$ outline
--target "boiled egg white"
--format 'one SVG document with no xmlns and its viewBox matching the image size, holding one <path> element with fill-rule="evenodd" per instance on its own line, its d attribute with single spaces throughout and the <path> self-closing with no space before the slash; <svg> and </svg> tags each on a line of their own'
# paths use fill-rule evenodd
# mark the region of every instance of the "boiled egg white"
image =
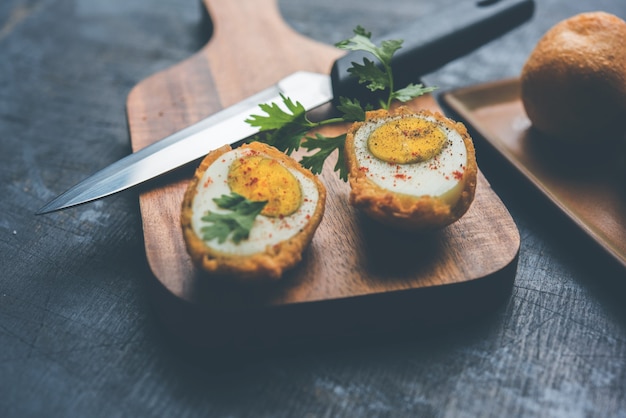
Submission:
<svg viewBox="0 0 626 418">
<path fill-rule="evenodd" d="M 277 150 L 263 143 L 254 142 L 234 149 L 228 147 L 215 151 L 205 158 L 188 188 L 183 205 L 182 222 L 188 249 L 193 259 L 207 271 L 244 278 L 257 277 L 279 278 L 283 272 L 300 261 L 302 252 L 308 245 L 322 218 L 326 194 L 323 186 L 311 172 L 303 168 L 294 160 Z M 262 213 L 256 217 L 247 238 L 236 242 L 231 239 L 221 240 L 217 238 L 205 239 L 203 230 L 208 224 L 203 218 L 207 213 L 228 213 L 229 211 L 218 206 L 215 199 L 233 192 L 243 196 L 250 201 L 267 201 Z"/>
</svg>

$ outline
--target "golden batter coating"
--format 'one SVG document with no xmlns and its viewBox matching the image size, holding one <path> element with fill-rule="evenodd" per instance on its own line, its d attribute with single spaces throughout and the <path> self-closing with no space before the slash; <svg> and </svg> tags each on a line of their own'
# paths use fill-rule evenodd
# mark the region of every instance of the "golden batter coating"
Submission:
<svg viewBox="0 0 626 418">
<path fill-rule="evenodd" d="M 312 203 L 315 212 L 307 216 L 308 221 L 292 236 L 285 240 L 265 246 L 263 250 L 247 255 L 234 254 L 214 248 L 215 244 L 208 245 L 197 233 L 197 229 L 192 224 L 194 215 L 193 202 L 196 197 L 204 175 L 211 165 L 222 160 L 225 154 L 231 151 L 231 147 L 227 145 L 211 152 L 201 162 L 187 188 L 182 205 L 181 223 L 186 246 L 194 264 L 212 276 L 224 276 L 230 280 L 237 282 L 261 282 L 274 281 L 280 278 L 286 270 L 294 267 L 301 261 L 303 252 L 309 245 L 317 228 L 323 217 L 326 197 L 326 191 L 319 179 L 308 170 L 301 167 L 296 161 L 274 148 L 259 142 L 241 145 L 240 150 L 251 150 L 275 160 L 290 170 L 296 170 L 312 183 L 317 191 L 318 196 L 317 201 Z"/>
<path fill-rule="evenodd" d="M 477 167 L 473 143 L 463 123 L 454 122 L 439 113 L 433 113 L 427 110 L 415 113 L 406 107 L 400 107 L 394 113 L 383 110 L 372 111 L 367 113 L 365 122 L 354 123 L 347 135 L 345 147 L 345 154 L 349 172 L 349 181 L 351 188 L 349 201 L 351 205 L 364 211 L 368 216 L 389 226 L 407 230 L 429 230 L 441 228 L 454 222 L 464 215 L 470 206 L 474 198 L 476 185 Z M 429 195 L 415 196 L 386 189 L 375 183 L 368 176 L 368 171 L 361 166 L 356 154 L 355 138 L 359 129 L 371 122 L 383 119 L 389 119 L 396 116 L 409 117 L 417 116 L 434 118 L 437 122 L 458 133 L 462 139 L 466 149 L 467 160 L 462 172 L 458 172 L 459 179 L 463 181 L 462 189 L 458 198 L 454 203 L 450 204 L 450 199 Z"/>
</svg>

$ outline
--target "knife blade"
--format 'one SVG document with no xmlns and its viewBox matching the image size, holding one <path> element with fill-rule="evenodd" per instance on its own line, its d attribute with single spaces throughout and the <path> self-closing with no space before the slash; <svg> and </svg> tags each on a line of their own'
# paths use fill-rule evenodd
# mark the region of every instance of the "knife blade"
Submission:
<svg viewBox="0 0 626 418">
<path fill-rule="evenodd" d="M 281 95 L 300 102 L 308 111 L 344 96 L 366 101 L 376 99 L 346 70 L 355 62 L 361 62 L 367 55 L 361 52 L 351 52 L 338 59 L 333 65 L 330 75 L 307 72 L 296 72 L 263 90 L 194 124 L 121 159 L 80 182 L 39 209 L 36 214 L 45 214 L 100 199 L 140 184 L 201 158 L 214 149 L 226 144 L 232 144 L 245 139 L 257 133 L 257 129 L 244 121 L 251 115 L 259 110 L 259 104 L 282 103 Z M 385 39 L 404 39 L 404 44 L 392 60 L 396 85 L 403 86 L 411 82 L 418 82 L 420 77 L 498 37 L 529 19 L 534 11 L 534 0 L 480 0 L 473 2 L 466 2 L 422 17 L 411 25 L 386 36 Z"/>
</svg>

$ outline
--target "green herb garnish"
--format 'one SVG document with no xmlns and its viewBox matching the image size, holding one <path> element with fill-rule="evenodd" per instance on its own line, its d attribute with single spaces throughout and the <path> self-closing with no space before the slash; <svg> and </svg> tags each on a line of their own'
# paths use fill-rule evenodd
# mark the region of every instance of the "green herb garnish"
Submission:
<svg viewBox="0 0 626 418">
<path fill-rule="evenodd" d="M 402 102 L 406 102 L 421 95 L 434 91 L 437 87 L 425 87 L 421 84 L 414 84 L 412 83 L 401 89 L 395 91 L 391 61 L 394 53 L 402 47 L 403 40 L 388 40 L 382 41 L 380 46 L 376 46 L 371 40 L 371 33 L 359 26 L 354 31 L 354 37 L 337 43 L 336 46 L 341 49 L 356 51 L 363 51 L 371 53 L 381 63 L 382 69 L 373 62 L 364 57 L 363 64 L 353 63 L 353 66 L 347 71 L 359 78 L 359 83 L 365 84 L 368 89 L 373 92 L 380 90 L 388 90 L 387 101 L 380 100 L 380 108 L 389 109 L 393 100 L 397 100 Z"/>
<path fill-rule="evenodd" d="M 337 162 L 334 168 L 342 180 L 347 181 L 347 171 L 343 156 L 343 146 L 346 134 L 335 137 L 327 137 L 318 133 L 313 136 L 307 135 L 311 130 L 328 125 L 347 122 L 364 121 L 366 110 L 371 110 L 371 106 L 363 106 L 358 100 L 340 97 L 337 109 L 340 113 L 340 116 L 312 123 L 307 117 L 305 108 L 298 102 L 294 102 L 288 97 L 281 95 L 286 111 L 276 103 L 259 105 L 265 115 L 252 115 L 245 121 L 251 125 L 259 128 L 259 134 L 254 139 L 273 146 L 289 155 L 303 146 L 308 151 L 318 150 L 312 154 L 303 157 L 300 162 L 302 166 L 317 174 L 321 173 L 325 160 L 337 150 L 339 154 Z M 393 55 L 402 46 L 403 40 L 390 40 L 382 41 L 380 46 L 376 46 L 371 40 L 371 33 L 364 30 L 361 26 L 356 26 L 353 37 L 335 44 L 340 49 L 369 52 L 380 62 L 381 67 L 365 57 L 362 64 L 354 63 L 348 71 L 359 79 L 359 83 L 364 84 L 370 91 L 387 90 L 387 98 L 379 102 L 380 108 L 389 109 L 393 100 L 405 102 L 434 90 L 434 87 L 425 87 L 421 84 L 412 84 L 395 91 L 391 63 Z"/>
<path fill-rule="evenodd" d="M 203 235 L 203 240 L 208 241 L 217 238 L 219 243 L 223 243 L 230 235 L 233 242 L 237 244 L 242 240 L 247 239 L 255 220 L 267 203 L 267 201 L 251 201 L 240 195 L 234 192 L 229 195 L 222 195 L 221 197 L 213 199 L 217 206 L 231 211 L 226 213 L 209 212 L 201 218 L 202 221 L 211 223 L 212 224 L 201 228 Z"/>
<path fill-rule="evenodd" d="M 308 133 L 317 128 L 333 124 L 360 121 L 365 120 L 366 111 L 373 109 L 370 105 L 363 105 L 356 99 L 340 97 L 337 109 L 341 115 L 336 117 L 314 122 L 307 118 L 305 109 L 299 102 L 295 102 L 288 97 L 281 95 L 283 107 L 275 103 L 259 105 L 263 115 L 251 115 L 245 122 L 259 129 L 259 133 L 254 139 L 268 144 L 290 155 L 301 147 L 312 153 L 302 157 L 300 164 L 316 174 L 321 173 L 326 159 L 337 150 L 338 156 L 334 169 L 342 180 L 347 181 L 347 170 L 343 156 L 346 134 L 328 138 L 318 133 L 313 136 Z M 435 87 L 425 87 L 421 84 L 411 84 L 401 89 L 395 90 L 391 61 L 396 51 L 402 47 L 403 40 L 385 40 L 377 47 L 371 40 L 371 33 L 364 30 L 361 26 L 356 26 L 353 37 L 337 43 L 336 47 L 346 50 L 370 52 L 379 62 L 380 66 L 365 57 L 362 64 L 354 63 L 348 71 L 353 75 L 372 92 L 387 91 L 386 100 L 380 100 L 379 107 L 388 110 L 394 100 L 406 102 L 436 89 Z M 202 228 L 203 239 L 207 241 L 217 238 L 220 243 L 224 242 L 230 235 L 233 242 L 237 243 L 249 237 L 250 229 L 267 202 L 253 202 L 236 193 L 213 199 L 219 207 L 231 211 L 226 213 L 209 212 L 201 219 L 212 224 Z"/>
</svg>

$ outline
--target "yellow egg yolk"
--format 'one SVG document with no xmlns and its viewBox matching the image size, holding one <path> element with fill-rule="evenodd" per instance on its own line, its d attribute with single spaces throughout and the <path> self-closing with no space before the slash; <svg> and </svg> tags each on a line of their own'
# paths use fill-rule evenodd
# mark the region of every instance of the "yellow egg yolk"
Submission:
<svg viewBox="0 0 626 418">
<path fill-rule="evenodd" d="M 368 140 L 368 150 L 378 159 L 391 163 L 404 164 L 415 163 L 429 160 L 440 153 L 447 138 L 444 132 L 433 122 L 420 118 L 401 118 L 386 123 L 374 130 Z"/>
<path fill-rule="evenodd" d="M 302 202 L 302 192 L 298 181 L 292 173 L 277 161 L 260 155 L 249 155 L 236 160 L 230 165 L 228 176 L 228 185 L 232 191 L 239 194 L 252 201 L 268 201 L 261 214 L 270 217 L 278 217 L 291 215 L 299 208 Z"/>
</svg>

